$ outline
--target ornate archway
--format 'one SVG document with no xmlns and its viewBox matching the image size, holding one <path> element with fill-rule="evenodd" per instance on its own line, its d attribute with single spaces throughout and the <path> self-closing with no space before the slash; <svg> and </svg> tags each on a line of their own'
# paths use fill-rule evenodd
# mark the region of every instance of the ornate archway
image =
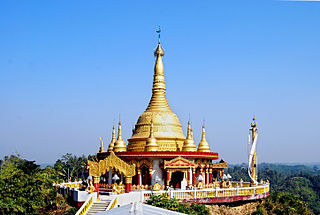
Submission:
<svg viewBox="0 0 320 215">
<path fill-rule="evenodd" d="M 120 173 L 124 175 L 125 179 L 126 187 L 126 192 L 130 192 L 131 190 L 132 178 L 136 173 L 135 172 L 135 164 L 130 165 L 115 155 L 114 152 L 111 152 L 110 155 L 103 160 L 98 161 L 100 162 L 94 161 L 88 161 L 87 167 L 89 171 L 89 175 L 94 179 L 95 192 L 98 192 L 99 188 L 99 181 L 100 175 L 104 174 L 110 170 L 110 169 L 114 169 Z"/>
</svg>

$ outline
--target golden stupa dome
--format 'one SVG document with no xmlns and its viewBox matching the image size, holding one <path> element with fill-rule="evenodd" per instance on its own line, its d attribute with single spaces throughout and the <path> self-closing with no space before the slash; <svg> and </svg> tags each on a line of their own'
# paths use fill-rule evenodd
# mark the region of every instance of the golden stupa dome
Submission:
<svg viewBox="0 0 320 215">
<path fill-rule="evenodd" d="M 162 58 L 164 52 L 161 46 L 160 41 L 160 33 L 159 36 L 159 42 L 155 52 L 156 60 L 154 70 L 154 76 L 152 92 L 152 96 L 148 106 L 145 112 L 141 114 L 134 128 L 132 137 L 128 141 L 128 151 L 144 151 L 145 149 L 147 139 L 149 139 L 151 122 L 153 123 L 153 134 L 157 141 L 158 147 L 158 151 L 180 151 L 182 147 L 185 137 L 183 133 L 181 124 L 176 114 L 172 112 L 172 111 L 168 104 L 165 94 L 166 90 L 165 86 L 164 69 Z"/>
</svg>

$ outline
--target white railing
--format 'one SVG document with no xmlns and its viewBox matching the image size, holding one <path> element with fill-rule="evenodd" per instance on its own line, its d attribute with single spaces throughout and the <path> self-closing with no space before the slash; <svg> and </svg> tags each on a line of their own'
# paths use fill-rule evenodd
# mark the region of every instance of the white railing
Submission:
<svg viewBox="0 0 320 215">
<path fill-rule="evenodd" d="M 117 204 L 117 197 L 116 197 L 112 199 L 109 204 L 107 208 L 105 209 L 108 210 L 115 208 Z"/>
<path fill-rule="evenodd" d="M 89 198 L 88 198 L 80 208 L 75 215 L 84 215 L 93 202 L 94 201 L 94 197 L 93 194 L 90 194 Z"/>
<path fill-rule="evenodd" d="M 252 187 L 245 187 L 223 188 L 215 188 L 203 189 L 185 190 L 181 190 L 159 191 L 143 191 L 143 195 L 140 196 L 142 197 L 141 201 L 145 201 L 149 199 L 151 195 L 166 195 L 170 198 L 174 198 L 179 200 L 182 199 L 208 198 L 221 197 L 243 196 L 248 195 L 255 195 L 263 193 L 268 193 L 269 191 L 269 184 L 262 184 Z"/>
</svg>

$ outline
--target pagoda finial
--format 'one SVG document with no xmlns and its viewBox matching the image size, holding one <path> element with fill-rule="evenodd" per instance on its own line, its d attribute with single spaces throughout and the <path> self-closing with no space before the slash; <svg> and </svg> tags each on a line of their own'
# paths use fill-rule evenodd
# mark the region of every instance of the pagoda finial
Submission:
<svg viewBox="0 0 320 215">
<path fill-rule="evenodd" d="M 159 30 L 155 31 L 158 33 L 158 45 L 154 54 L 156 56 L 160 55 L 161 56 L 165 55 L 164 54 L 164 50 L 163 52 L 161 45 L 160 37 L 161 29 L 159 24 Z"/>
<path fill-rule="evenodd" d="M 187 130 L 187 139 L 190 139 L 191 137 L 191 125 L 190 116 L 189 114 L 189 118 Z"/>
<path fill-rule="evenodd" d="M 104 148 L 103 143 L 102 137 L 99 137 L 100 144 L 99 153 L 105 152 Z"/>
<path fill-rule="evenodd" d="M 155 31 L 159 34 L 159 37 L 158 44 L 160 44 L 160 37 L 161 29 L 159 24 L 159 30 Z"/>
<path fill-rule="evenodd" d="M 116 140 L 115 127 L 113 124 L 112 138 L 111 142 L 110 143 L 108 148 L 108 152 L 109 152 L 113 151 Z"/>
<path fill-rule="evenodd" d="M 149 135 L 150 139 L 152 137 L 154 137 L 153 128 L 153 121 L 151 118 L 150 132 L 150 137 Z"/>
<path fill-rule="evenodd" d="M 205 136 L 205 125 L 203 122 L 202 131 L 202 137 L 200 142 L 198 146 L 198 151 L 201 152 L 210 152 L 210 148 Z"/>
<path fill-rule="evenodd" d="M 117 152 L 122 152 L 126 151 L 126 146 L 124 141 L 122 137 L 122 131 L 121 124 L 121 120 L 119 120 L 118 131 L 118 137 L 115 143 L 114 150 L 112 151 Z"/>
<path fill-rule="evenodd" d="M 153 121 L 151 120 L 150 130 L 150 134 L 149 137 L 146 142 L 146 148 L 145 146 L 146 151 L 156 151 L 158 150 L 158 146 L 156 138 L 154 136 L 153 125 Z"/>
<path fill-rule="evenodd" d="M 197 150 L 193 139 L 193 134 L 191 126 L 191 121 L 189 120 L 188 122 L 187 137 L 185 141 L 184 142 L 182 149 L 182 151 L 195 151 Z"/>
<path fill-rule="evenodd" d="M 159 42 L 156 49 L 154 53 L 156 60 L 154 68 L 154 75 L 152 92 L 152 96 L 146 111 L 161 111 L 172 112 L 169 106 L 167 101 L 165 92 L 166 92 L 165 82 L 164 71 L 164 67 L 162 59 L 162 57 L 164 54 L 164 52 L 161 46 L 160 41 L 160 34 L 161 30 L 160 27 L 158 31 L 157 29 L 157 33 L 159 33 Z"/>
</svg>

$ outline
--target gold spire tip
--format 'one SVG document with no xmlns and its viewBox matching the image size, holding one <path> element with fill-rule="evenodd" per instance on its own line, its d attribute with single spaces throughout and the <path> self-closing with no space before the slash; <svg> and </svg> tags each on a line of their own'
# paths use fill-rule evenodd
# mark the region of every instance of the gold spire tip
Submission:
<svg viewBox="0 0 320 215">
<path fill-rule="evenodd" d="M 161 29 L 159 24 L 159 30 L 155 31 L 158 33 L 158 38 L 159 36 L 158 41 L 158 45 L 154 53 L 155 56 L 160 56 L 158 55 L 163 56 L 164 54 L 164 52 L 161 46 L 160 41 L 160 37 Z"/>
<path fill-rule="evenodd" d="M 159 37 L 158 43 L 160 44 L 160 37 L 161 29 L 159 24 L 159 30 L 155 31 L 158 33 Z"/>
</svg>

